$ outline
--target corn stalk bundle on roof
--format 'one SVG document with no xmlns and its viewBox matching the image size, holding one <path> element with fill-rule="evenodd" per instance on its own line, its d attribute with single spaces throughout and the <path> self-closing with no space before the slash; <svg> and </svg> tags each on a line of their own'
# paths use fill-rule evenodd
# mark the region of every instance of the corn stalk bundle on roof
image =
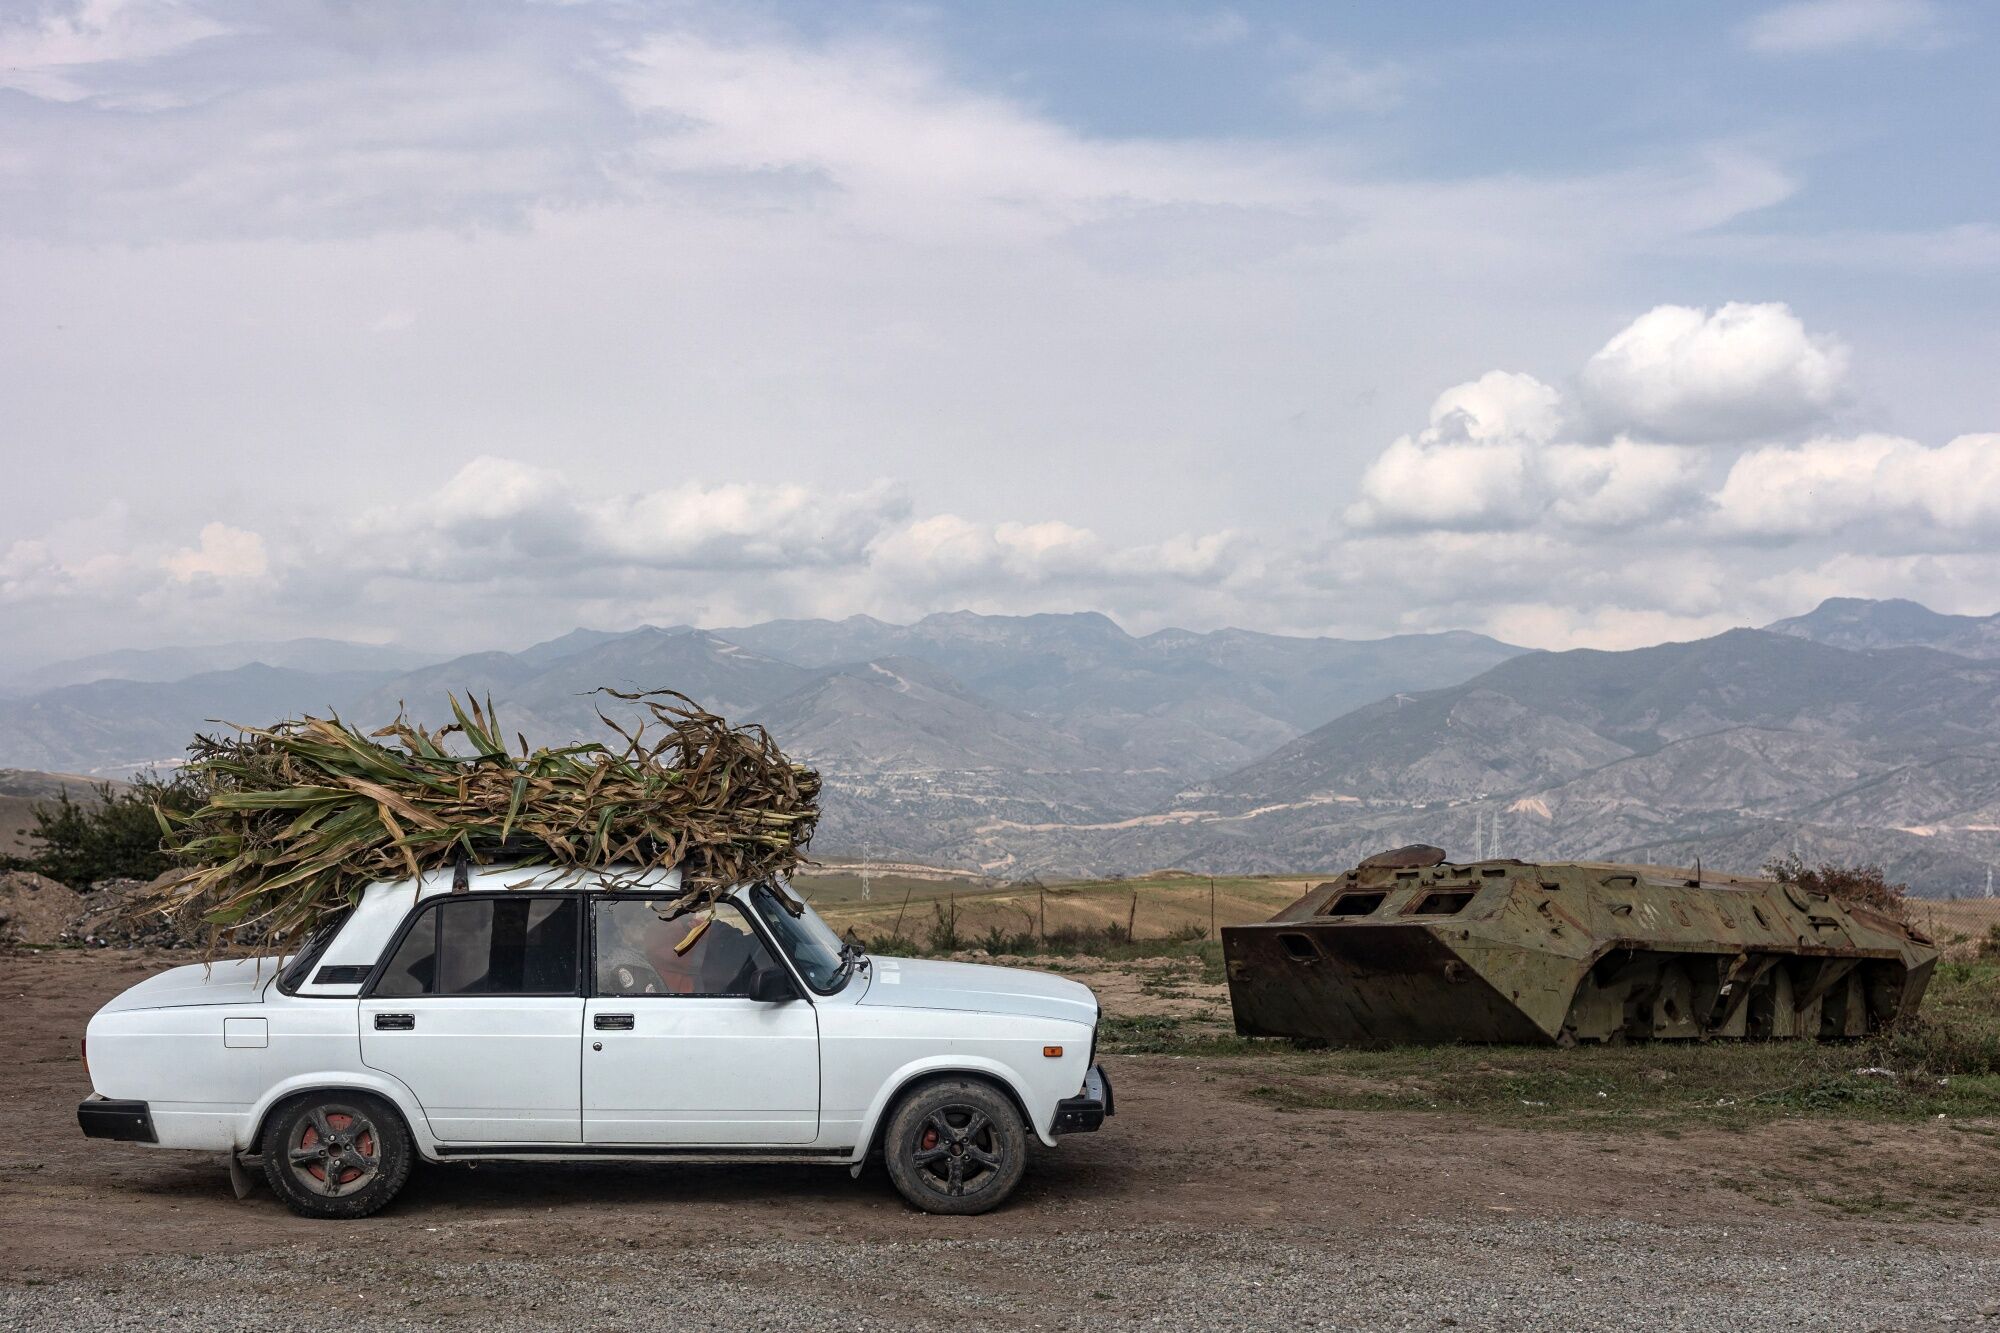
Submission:
<svg viewBox="0 0 2000 1333">
<path fill-rule="evenodd" d="M 368 883 L 410 877 L 457 863 L 513 859 L 598 872 L 613 886 L 655 869 L 681 868 L 685 906 L 698 907 L 729 885 L 787 874 L 801 864 L 818 816 L 819 776 L 787 758 L 762 727 L 734 727 L 675 691 L 601 692 L 639 706 L 646 716 L 630 731 L 598 712 L 617 741 L 530 750 L 524 737 L 510 754 L 491 702 L 450 700 L 456 722 L 432 733 L 402 718 L 367 735 L 330 715 L 195 739 L 188 764 L 207 800 L 190 814 L 159 811 L 167 848 L 183 868 L 138 907 L 206 927 L 211 943 L 226 943 L 242 932 L 293 937 L 357 899 Z"/>
</svg>

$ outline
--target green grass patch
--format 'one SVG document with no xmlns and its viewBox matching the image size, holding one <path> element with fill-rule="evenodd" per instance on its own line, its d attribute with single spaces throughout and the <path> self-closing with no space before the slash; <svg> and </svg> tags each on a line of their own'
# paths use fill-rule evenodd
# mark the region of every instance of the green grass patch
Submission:
<svg viewBox="0 0 2000 1333">
<path fill-rule="evenodd" d="M 1944 1118 L 1952 1122 L 2000 1118 L 2000 965 L 1984 962 L 1941 963 L 1920 1015 L 1875 1038 L 1854 1042 L 1663 1042 L 1574 1048 L 1454 1046 L 1303 1050 L 1285 1042 L 1216 1036 L 1214 1025 L 1161 1017 L 1106 1022 L 1106 1051 L 1249 1058 L 1247 1096 L 1280 1109 L 1406 1110 L 1576 1125 L 1634 1121 L 1663 1126 L 1683 1121 L 1743 1125 L 1784 1116 L 1893 1120 Z"/>
<path fill-rule="evenodd" d="M 1170 1015 L 1104 1016 L 1099 1029 L 1099 1050 L 1101 1054 L 1143 1054 L 1266 1055 L 1271 1043 L 1228 1035 L 1218 1035 L 1218 1029 L 1226 1031 L 1229 1021 L 1228 1014 L 1205 1009 L 1188 1018 Z"/>
</svg>

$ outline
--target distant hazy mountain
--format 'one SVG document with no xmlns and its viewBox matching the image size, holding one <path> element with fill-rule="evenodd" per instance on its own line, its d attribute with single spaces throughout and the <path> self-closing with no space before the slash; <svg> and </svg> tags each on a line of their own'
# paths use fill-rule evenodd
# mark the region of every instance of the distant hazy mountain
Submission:
<svg viewBox="0 0 2000 1333">
<path fill-rule="evenodd" d="M 448 694 L 493 699 L 507 733 L 547 744 L 603 735 L 598 710 L 629 724 L 638 711 L 593 690 L 676 688 L 732 720 L 765 723 L 785 746 L 821 765 L 828 785 L 822 849 L 872 851 L 999 866 L 1011 864 L 1014 829 L 1117 822 L 1157 807 L 1180 789 L 1244 765 L 1354 706 L 1396 692 L 1451 685 L 1523 651 L 1475 634 L 1404 636 L 1376 641 L 1305 639 L 1228 630 L 1205 634 L 1174 630 L 1136 638 L 1100 614 L 989 617 L 953 612 L 903 627 L 859 616 L 843 621 L 785 621 L 712 632 L 683 627 L 576 631 L 517 652 L 482 652 L 396 672 L 318 674 L 247 668 L 170 683 L 105 682 L 0 701 L 0 763 L 114 773 L 173 760 L 208 717 L 263 723 L 315 707 L 373 727 L 406 707 L 414 720 L 433 726 L 449 722 Z"/>
<path fill-rule="evenodd" d="M 1840 648 L 1869 649 L 1920 646 L 1977 658 L 2000 658 L 2000 614 L 1982 617 L 1937 613 L 1913 601 L 1831 598 L 1804 615 L 1777 621 L 1768 627 L 1771 631 L 1808 639 Z"/>
<path fill-rule="evenodd" d="M 174 758 L 210 717 L 258 723 L 327 706 L 362 724 L 386 722 L 401 702 L 429 725 L 448 721 L 447 692 L 493 698 L 506 729 L 539 744 L 602 735 L 597 710 L 630 721 L 634 710 L 592 690 L 676 688 L 735 721 L 765 724 L 785 747 L 821 766 L 828 794 L 818 851 L 973 865 L 993 873 L 1134 871 L 1170 863 L 1207 871 L 1332 869 L 1380 847 L 1421 840 L 1468 853 L 1693 861 L 1745 871 L 1786 852 L 1878 861 L 1927 892 L 1977 889 L 2000 856 L 2000 648 L 1984 653 L 1996 619 L 1938 616 L 1912 604 L 1836 601 L 1773 627 L 1624 652 L 1528 653 L 1477 635 L 1447 634 L 1363 641 L 1293 638 L 1231 630 L 1130 635 L 1102 615 L 933 615 L 907 627 L 870 619 L 774 622 L 713 632 L 681 627 L 574 632 L 515 653 L 487 652 L 394 672 L 310 672 L 251 665 L 170 682 L 97 681 L 0 701 L 0 765 L 114 774 Z"/>
<path fill-rule="evenodd" d="M 1039 834 L 1028 860 L 1096 859 L 1118 864 L 1167 860 L 1196 867 L 1338 865 L 1373 846 L 1422 840 L 1465 854 L 1689 860 L 1747 870 L 1788 851 L 1881 861 L 1930 892 L 1976 888 L 2000 853 L 2000 666 L 1921 648 L 1858 652 L 1773 633 L 1741 629 L 1702 641 L 1621 652 L 1578 651 L 1518 657 L 1456 687 L 1372 703 L 1288 743 L 1268 757 L 1192 790 L 1136 828 Z"/>
<path fill-rule="evenodd" d="M 1452 684 L 1525 651 L 1478 634 L 1452 633 L 1359 640 L 1290 637 L 1227 629 L 1209 633 L 1169 630 L 1138 638 L 1096 613 L 996 616 L 938 613 L 906 627 L 858 616 L 839 621 L 782 621 L 715 632 L 724 638 L 804 666 L 825 666 L 896 655 L 937 665 L 973 694 L 1010 710 L 1044 719 L 1076 740 L 1139 768 L 1160 768 L 1197 778 L 1246 762 L 1308 728 L 1388 693 Z"/>
<path fill-rule="evenodd" d="M 302 672 L 255 664 L 228 671 L 200 673 L 175 682 L 96 681 L 0 702 L 0 765 L 29 769 L 82 771 L 97 774 L 119 774 L 178 763 L 195 733 L 222 730 L 217 721 L 256 725 L 341 705 L 385 677 L 383 672 Z"/>
<path fill-rule="evenodd" d="M 607 738 L 598 710 L 625 723 L 638 717 L 638 709 L 596 692 L 600 687 L 629 692 L 671 687 L 733 721 L 743 721 L 754 709 L 803 685 L 816 673 L 748 650 L 700 630 L 649 628 L 582 641 L 581 636 L 566 636 L 574 651 L 551 651 L 552 645 L 539 645 L 520 654 L 484 653 L 456 659 L 390 679 L 354 705 L 356 717 L 392 717 L 400 701 L 413 719 L 434 726 L 450 721 L 447 695 L 492 697 L 507 733 L 523 733 L 534 744 Z"/>
<path fill-rule="evenodd" d="M 103 680 L 173 682 L 198 674 L 228 671 L 252 664 L 311 672 L 398 672 L 437 660 L 437 656 L 393 645 L 376 645 L 320 638 L 302 638 L 278 641 L 250 641 L 202 646 L 184 646 L 111 651 L 49 664 L 11 681 L 11 693 L 24 694 Z"/>
</svg>

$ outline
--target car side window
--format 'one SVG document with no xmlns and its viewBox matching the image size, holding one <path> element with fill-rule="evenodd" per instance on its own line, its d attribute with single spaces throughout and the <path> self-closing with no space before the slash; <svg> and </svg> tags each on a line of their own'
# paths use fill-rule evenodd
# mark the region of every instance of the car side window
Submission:
<svg viewBox="0 0 2000 1333">
<path fill-rule="evenodd" d="M 414 922 L 374 988 L 374 995 L 393 997 L 427 995 L 565 995 L 575 993 L 578 968 L 578 928 L 580 905 L 574 897 L 526 896 L 450 899 L 433 904 Z"/>
<path fill-rule="evenodd" d="M 703 913 L 692 913 L 666 920 L 672 899 L 601 899 L 594 902 L 596 995 L 609 996 L 749 997 L 752 977 L 760 970 L 779 965 L 734 903 L 718 903 L 712 921 Z M 675 949 L 696 929 L 699 933 L 683 952 Z"/>
</svg>

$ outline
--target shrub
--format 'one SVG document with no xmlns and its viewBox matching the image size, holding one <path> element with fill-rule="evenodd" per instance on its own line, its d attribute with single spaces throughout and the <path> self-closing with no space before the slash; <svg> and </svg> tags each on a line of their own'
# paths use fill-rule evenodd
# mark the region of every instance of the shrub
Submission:
<svg viewBox="0 0 2000 1333">
<path fill-rule="evenodd" d="M 1765 871 L 1778 881 L 1901 918 L 1906 914 L 1907 884 L 1888 882 L 1880 865 L 1861 865 L 1845 866 L 1830 862 L 1809 866 L 1795 853 L 1766 864 Z"/>
<path fill-rule="evenodd" d="M 83 892 L 100 880 L 116 878 L 151 880 L 172 868 L 173 862 L 162 849 L 163 831 L 155 807 L 183 814 L 199 806 L 203 798 L 192 775 L 177 773 L 165 779 L 146 774 L 130 787 L 119 789 L 107 783 L 95 787 L 96 802 L 78 802 L 64 789 L 53 804 L 35 807 L 30 855 L 7 860 L 7 867 L 32 871 Z"/>
<path fill-rule="evenodd" d="M 1037 943 L 1031 934 L 1009 932 L 999 925 L 989 927 L 979 942 L 979 947 L 989 954 L 995 955 L 1010 954 L 1025 954 L 1033 952 Z"/>
<path fill-rule="evenodd" d="M 927 933 L 927 944 L 932 953 L 952 953 L 963 947 L 964 941 L 958 929 L 958 910 L 956 900 L 950 897 L 933 904 L 933 918 Z"/>
</svg>

